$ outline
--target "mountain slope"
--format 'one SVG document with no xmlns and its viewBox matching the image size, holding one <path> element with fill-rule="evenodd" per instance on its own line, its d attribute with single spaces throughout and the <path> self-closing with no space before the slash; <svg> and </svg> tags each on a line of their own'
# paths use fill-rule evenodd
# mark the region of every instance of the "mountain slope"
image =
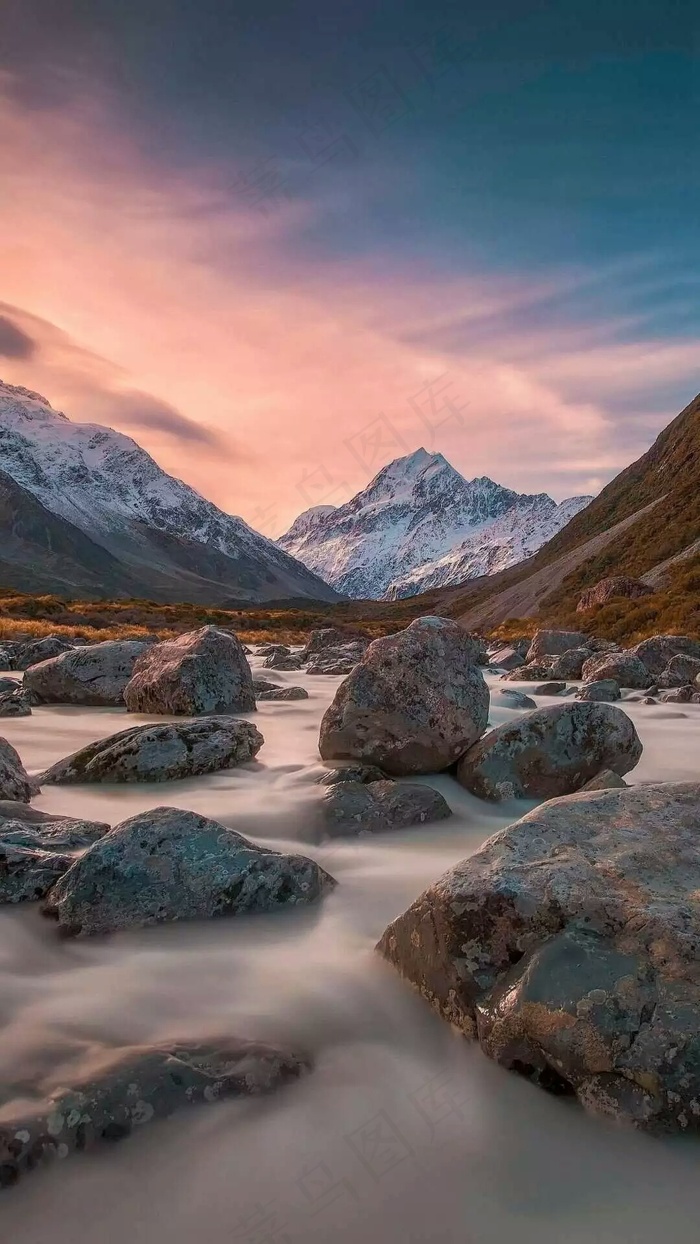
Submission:
<svg viewBox="0 0 700 1244">
<path fill-rule="evenodd" d="M 396 599 L 499 570 L 527 557 L 590 501 L 590 497 L 572 498 L 558 506 L 547 494 L 521 495 L 484 477 L 468 481 L 440 454 L 430 454 L 421 448 L 411 455 L 399 458 L 384 467 L 366 488 L 341 507 L 319 506 L 302 513 L 278 543 L 343 593 L 353 598 Z"/>
<path fill-rule="evenodd" d="M 557 622 L 572 617 L 583 589 L 614 573 L 640 576 L 661 592 L 674 581 L 674 591 L 698 591 L 682 584 L 694 582 L 692 571 L 700 557 L 700 399 L 699 395 L 667 426 L 647 452 L 617 476 L 590 505 L 526 562 L 490 580 L 483 580 L 452 592 L 444 604 L 468 626 L 495 626 L 510 618 L 534 616 Z M 637 616 L 654 609 L 653 597 L 627 604 L 626 609 Z"/>
<path fill-rule="evenodd" d="M 6 505 L 10 507 L 14 529 L 33 528 L 36 552 L 48 553 L 57 542 L 65 549 L 66 562 L 44 565 L 44 556 L 26 570 L 45 586 L 36 590 L 59 590 L 49 582 L 58 579 L 75 590 L 101 595 L 139 595 L 159 600 L 189 600 L 209 603 L 301 597 L 330 600 L 338 597 L 324 582 L 242 521 L 223 512 L 184 483 L 166 474 L 132 439 L 103 426 L 74 423 L 52 408 L 45 398 L 26 389 L 0 382 L 0 459 L 3 474 L 18 486 L 14 493 L 5 480 Z M 15 582 L 23 562 L 21 544 L 14 542 L 12 563 Z M 49 522 L 26 498 L 30 496 L 53 521 Z M 94 549 L 102 550 L 96 561 Z"/>
</svg>

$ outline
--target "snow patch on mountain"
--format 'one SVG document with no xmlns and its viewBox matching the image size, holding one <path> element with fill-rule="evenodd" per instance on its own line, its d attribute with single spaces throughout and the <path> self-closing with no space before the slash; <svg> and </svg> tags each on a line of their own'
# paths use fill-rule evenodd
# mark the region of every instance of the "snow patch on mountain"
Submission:
<svg viewBox="0 0 700 1244">
<path fill-rule="evenodd" d="M 501 570 L 531 555 L 592 500 L 588 497 L 572 497 L 558 504 L 546 494 L 526 495 L 507 489 L 485 476 L 467 480 L 440 454 L 430 454 L 423 448 L 395 460 L 382 469 L 364 490 L 341 506 L 318 506 L 301 514 L 277 543 L 340 591 L 354 598 L 397 598 Z"/>
</svg>

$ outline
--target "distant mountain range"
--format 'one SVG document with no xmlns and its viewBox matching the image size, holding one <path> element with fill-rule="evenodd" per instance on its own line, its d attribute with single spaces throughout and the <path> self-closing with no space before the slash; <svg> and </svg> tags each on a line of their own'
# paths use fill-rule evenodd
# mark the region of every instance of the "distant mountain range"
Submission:
<svg viewBox="0 0 700 1244">
<path fill-rule="evenodd" d="M 338 591 L 353 598 L 396 599 L 498 572 L 529 557 L 592 501 L 590 497 L 574 497 L 558 504 L 546 494 L 526 495 L 505 488 L 485 476 L 468 481 L 440 453 L 432 454 L 421 448 L 409 455 L 396 459 L 381 470 L 366 488 L 342 506 L 317 506 L 302 513 L 277 544 L 315 572 Z"/>
<path fill-rule="evenodd" d="M 154 600 L 235 606 L 241 602 L 306 598 L 334 601 L 338 593 L 323 580 L 239 518 L 228 515 L 184 483 L 166 474 L 134 440 L 103 426 L 72 422 L 38 393 L 0 382 L 0 520 L 3 528 L 0 549 L 0 584 L 26 592 L 95 597 L 139 597 Z"/>
</svg>

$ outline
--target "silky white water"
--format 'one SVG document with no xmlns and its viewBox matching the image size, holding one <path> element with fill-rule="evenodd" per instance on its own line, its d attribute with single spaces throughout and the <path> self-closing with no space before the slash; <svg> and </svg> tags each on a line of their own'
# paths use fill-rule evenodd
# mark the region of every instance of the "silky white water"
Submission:
<svg viewBox="0 0 700 1244">
<path fill-rule="evenodd" d="M 95 1242 L 102 1244 L 307 1244 L 446 1244 L 635 1242 L 695 1238 L 700 1210 L 697 1145 L 693 1141 L 659 1142 L 588 1119 L 572 1102 L 553 1098 L 491 1064 L 476 1047 L 455 1036 L 372 950 L 383 929 L 430 881 L 532 805 L 488 806 L 469 796 L 449 777 L 433 779 L 456 813 L 450 821 L 416 830 L 313 847 L 299 843 L 322 769 L 316 750 L 320 717 L 341 679 L 273 671 L 274 681 L 306 685 L 309 701 L 261 704 L 254 717 L 266 740 L 256 763 L 223 774 L 149 786 L 47 788 L 33 803 L 47 810 L 116 823 L 137 811 L 163 803 L 191 808 L 283 849 L 301 850 L 317 858 L 341 883 L 315 910 L 154 929 L 92 941 L 62 942 L 35 907 L 0 908 L 0 1085 L 49 1073 L 59 1081 L 100 1045 L 226 1033 L 292 1042 L 314 1055 L 313 1073 L 269 1097 L 190 1110 L 131 1138 L 27 1177 L 0 1198 L 1 1237 L 20 1244 Z M 17 747 L 29 771 L 35 773 L 83 744 L 145 719 L 119 711 L 46 708 L 25 719 L 3 721 L 0 732 Z M 646 749 L 629 781 L 699 779 L 700 707 L 626 704 Z M 493 725 L 518 714 L 494 708 Z"/>
</svg>

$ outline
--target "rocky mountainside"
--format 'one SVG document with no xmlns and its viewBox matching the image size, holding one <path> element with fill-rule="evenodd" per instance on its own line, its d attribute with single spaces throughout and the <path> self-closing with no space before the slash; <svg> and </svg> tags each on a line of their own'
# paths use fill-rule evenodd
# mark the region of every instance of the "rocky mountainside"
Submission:
<svg viewBox="0 0 700 1244">
<path fill-rule="evenodd" d="M 0 506 L 4 519 L 4 544 L 0 552 L 0 568 L 4 584 L 24 590 L 107 596 L 139 596 L 162 601 L 186 600 L 215 604 L 302 597 L 331 600 L 338 594 L 308 569 L 238 518 L 228 515 L 184 483 L 166 474 L 134 440 L 103 426 L 75 423 L 53 409 L 46 399 L 26 389 L 0 382 Z"/>
<path fill-rule="evenodd" d="M 397 599 L 501 570 L 529 556 L 591 501 L 589 497 L 574 497 L 557 505 L 547 494 L 523 495 L 503 487 L 485 476 L 468 481 L 440 454 L 430 454 L 422 448 L 383 467 L 367 487 L 342 506 L 318 506 L 302 513 L 278 543 L 338 590 L 351 598 Z"/>
<path fill-rule="evenodd" d="M 443 605 L 469 627 L 493 627 L 510 619 L 538 616 L 556 623 L 574 619 L 582 593 L 610 576 L 632 576 L 652 587 L 653 594 L 607 604 L 589 618 L 603 632 L 609 622 L 611 634 L 623 640 L 656 624 L 683 633 L 700 631 L 700 395 L 669 424 L 646 453 L 612 480 L 593 502 L 526 562 L 495 577 L 453 592 Z"/>
</svg>

